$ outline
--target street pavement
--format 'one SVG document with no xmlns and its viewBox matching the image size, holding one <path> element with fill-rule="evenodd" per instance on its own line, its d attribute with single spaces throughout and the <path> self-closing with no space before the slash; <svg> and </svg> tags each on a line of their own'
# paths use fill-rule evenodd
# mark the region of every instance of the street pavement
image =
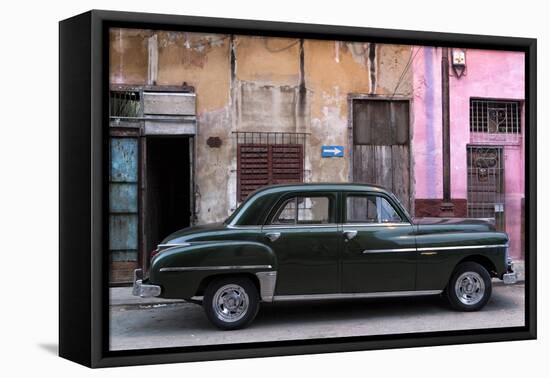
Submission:
<svg viewBox="0 0 550 378">
<path fill-rule="evenodd" d="M 153 302 L 146 305 L 113 301 L 110 310 L 110 350 L 120 350 L 251 342 L 389 334 L 519 326 L 524 326 L 524 298 L 525 288 L 523 283 L 506 286 L 497 281 L 493 285 L 493 295 L 482 311 L 468 313 L 453 311 L 440 296 L 399 298 L 326 301 L 294 303 L 263 304 L 254 322 L 247 328 L 235 331 L 220 331 L 209 323 L 201 306 L 183 302 Z"/>
</svg>

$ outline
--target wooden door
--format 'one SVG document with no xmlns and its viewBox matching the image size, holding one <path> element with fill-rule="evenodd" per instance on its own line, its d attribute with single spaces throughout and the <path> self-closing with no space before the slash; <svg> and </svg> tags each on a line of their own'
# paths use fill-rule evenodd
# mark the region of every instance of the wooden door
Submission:
<svg viewBox="0 0 550 378">
<path fill-rule="evenodd" d="M 110 283 L 131 283 L 133 276 L 133 270 L 137 267 L 139 238 L 138 229 L 138 138 L 132 137 L 110 137 L 109 206 L 109 249 L 111 265 L 110 274 Z"/>
<path fill-rule="evenodd" d="M 410 209 L 410 161 L 409 150 L 410 146 L 409 137 L 409 102 L 401 100 L 353 100 L 353 124 L 352 169 L 353 181 L 380 185 L 393 192 L 399 199 L 405 208 Z"/>
</svg>

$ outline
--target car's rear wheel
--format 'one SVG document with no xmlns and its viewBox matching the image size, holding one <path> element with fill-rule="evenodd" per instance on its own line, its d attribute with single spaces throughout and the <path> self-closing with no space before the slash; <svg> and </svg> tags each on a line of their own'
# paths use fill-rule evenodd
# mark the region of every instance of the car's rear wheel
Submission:
<svg viewBox="0 0 550 378">
<path fill-rule="evenodd" d="M 204 294 L 203 303 L 203 307 L 209 320 L 216 326 L 223 330 L 232 330 L 242 328 L 248 325 L 255 317 L 259 308 L 259 294 L 257 288 L 251 280 L 245 277 L 222 277 L 212 281 L 207 287 Z"/>
<path fill-rule="evenodd" d="M 451 306 L 455 309 L 461 311 L 476 311 L 484 307 L 490 298 L 492 291 L 492 287 L 491 278 L 487 270 L 480 264 L 473 262 L 464 262 L 457 266 L 452 276 L 446 289 L 446 295 Z"/>
</svg>

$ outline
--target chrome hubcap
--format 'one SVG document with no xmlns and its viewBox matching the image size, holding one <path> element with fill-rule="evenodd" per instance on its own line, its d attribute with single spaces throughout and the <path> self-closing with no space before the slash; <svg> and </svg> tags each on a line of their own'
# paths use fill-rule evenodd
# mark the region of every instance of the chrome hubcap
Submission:
<svg viewBox="0 0 550 378">
<path fill-rule="evenodd" d="M 249 305 L 249 298 L 245 290 L 241 286 L 234 284 L 228 284 L 219 288 L 214 295 L 212 303 L 213 308 L 216 315 L 220 320 L 227 322 L 234 322 L 239 320 L 246 315 Z"/>
<path fill-rule="evenodd" d="M 463 304 L 468 305 L 474 305 L 480 301 L 483 297 L 485 292 L 485 284 L 483 279 L 478 273 L 474 272 L 465 272 L 459 276 L 456 282 L 455 287 L 455 292 L 458 298 Z"/>
</svg>

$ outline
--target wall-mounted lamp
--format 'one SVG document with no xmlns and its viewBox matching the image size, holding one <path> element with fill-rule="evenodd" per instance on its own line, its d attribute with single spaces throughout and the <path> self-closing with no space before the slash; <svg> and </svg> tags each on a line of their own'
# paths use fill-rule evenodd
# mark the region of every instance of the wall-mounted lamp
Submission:
<svg viewBox="0 0 550 378">
<path fill-rule="evenodd" d="M 464 50 L 460 49 L 452 49 L 451 53 L 452 57 L 452 67 L 455 74 L 457 78 L 460 78 L 464 74 L 466 67 L 466 54 Z"/>
</svg>

